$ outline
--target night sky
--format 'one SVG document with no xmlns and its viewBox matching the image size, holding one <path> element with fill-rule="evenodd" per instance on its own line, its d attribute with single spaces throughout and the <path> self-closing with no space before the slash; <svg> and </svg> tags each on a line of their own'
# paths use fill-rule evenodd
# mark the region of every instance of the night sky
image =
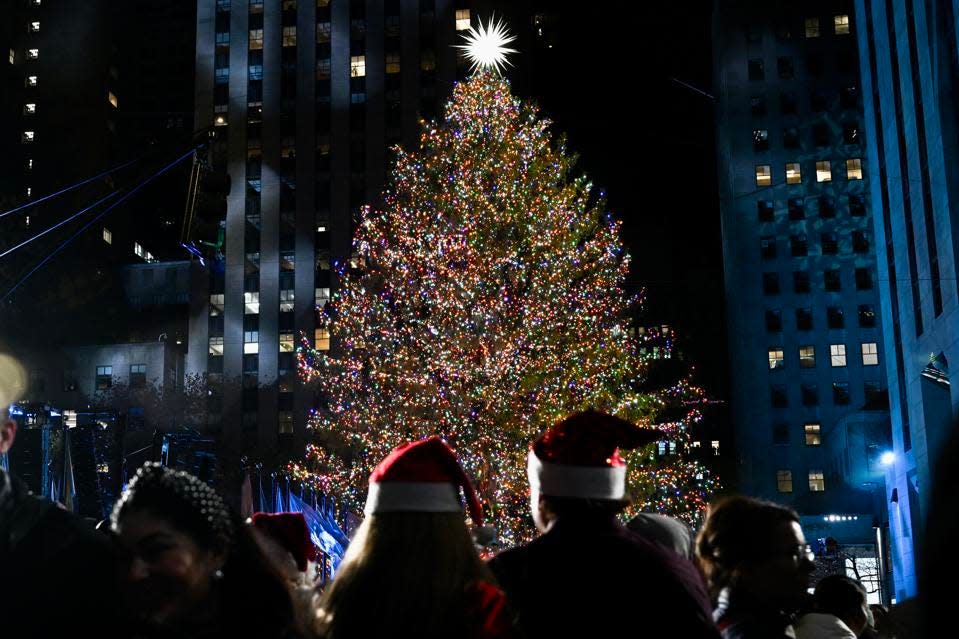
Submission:
<svg viewBox="0 0 959 639">
<path fill-rule="evenodd" d="M 645 323 L 670 323 L 680 331 L 681 349 L 700 374 L 698 378 L 714 395 L 725 396 L 726 360 L 720 223 L 716 182 L 713 99 L 677 83 L 677 79 L 711 95 L 710 3 L 701 1 L 665 7 L 659 3 L 636 3 L 628 9 L 607 3 L 550 3 L 546 6 L 557 13 L 552 50 L 537 42 L 521 19 L 510 16 L 512 26 L 521 37 L 509 76 L 518 95 L 538 102 L 544 115 L 556 122 L 555 131 L 568 134 L 568 149 L 580 155 L 580 167 L 607 196 L 609 210 L 624 222 L 624 237 L 633 256 L 632 285 L 647 290 Z"/>
</svg>

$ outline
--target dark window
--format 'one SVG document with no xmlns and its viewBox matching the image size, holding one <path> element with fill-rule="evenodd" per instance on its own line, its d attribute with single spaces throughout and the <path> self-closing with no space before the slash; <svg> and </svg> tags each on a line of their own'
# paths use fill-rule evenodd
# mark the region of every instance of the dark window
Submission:
<svg viewBox="0 0 959 639">
<path fill-rule="evenodd" d="M 823 255 L 833 255 L 838 253 L 838 245 L 837 234 L 834 232 L 823 232 L 821 235 L 821 250 Z"/>
<path fill-rule="evenodd" d="M 869 241 L 864 232 L 860 231 L 852 231 L 852 245 L 854 253 L 865 253 L 869 251 Z"/>
<path fill-rule="evenodd" d="M 837 381 L 838 382 L 833 382 L 833 402 L 837 405 L 848 405 L 850 402 L 849 383 Z"/>
<path fill-rule="evenodd" d="M 763 273 L 763 291 L 765 295 L 779 295 L 779 282 L 778 273 Z"/>
<path fill-rule="evenodd" d="M 767 105 L 765 96 L 752 96 L 750 100 L 751 110 L 752 115 L 759 117 L 767 115 Z"/>
<path fill-rule="evenodd" d="M 801 390 L 802 404 L 805 406 L 813 406 L 818 405 L 819 401 L 817 384 L 811 383 L 803 383 L 801 386 Z"/>
<path fill-rule="evenodd" d="M 146 385 L 146 364 L 134 364 L 130 366 L 130 388 L 144 388 Z"/>
<path fill-rule="evenodd" d="M 809 293 L 811 289 L 810 282 L 810 276 L 808 271 L 795 271 L 793 274 L 793 284 L 795 293 L 800 294 Z"/>
<path fill-rule="evenodd" d="M 762 38 L 762 32 L 761 28 L 757 25 L 753 24 L 748 24 L 746 27 L 746 32 L 747 42 L 753 43 L 757 43 L 761 42 Z"/>
<path fill-rule="evenodd" d="M 842 89 L 840 93 L 840 102 L 842 107 L 845 108 L 854 109 L 858 107 L 858 88 L 853 84 Z"/>
<path fill-rule="evenodd" d="M 108 389 L 112 387 L 112 366 L 98 366 L 96 369 L 95 390 L 99 391 Z"/>
<path fill-rule="evenodd" d="M 880 382 L 866 381 L 864 384 L 864 400 L 867 407 L 876 407 L 882 404 L 884 399 L 884 393 L 881 389 Z"/>
<path fill-rule="evenodd" d="M 865 206 L 862 197 L 858 195 L 849 195 L 848 198 L 849 211 L 851 216 L 865 216 Z"/>
<path fill-rule="evenodd" d="M 806 234 L 795 234 L 797 235 L 792 235 L 790 239 L 791 253 L 793 257 L 800 257 L 807 256 L 808 251 Z"/>
<path fill-rule="evenodd" d="M 792 32 L 789 23 L 785 21 L 778 21 L 775 27 L 775 33 L 778 41 L 785 42 L 792 39 Z"/>
<path fill-rule="evenodd" d="M 823 74 L 823 62 L 821 57 L 815 54 L 811 54 L 806 58 L 807 70 L 810 76 L 817 77 Z"/>
<path fill-rule="evenodd" d="M 783 133 L 783 144 L 785 148 L 798 148 L 800 144 L 799 131 L 797 127 L 787 127 Z"/>
<path fill-rule="evenodd" d="M 819 212 L 821 217 L 829 219 L 835 217 L 835 200 L 830 196 L 819 196 Z"/>
<path fill-rule="evenodd" d="M 859 130 L 857 124 L 850 124 L 846 123 L 843 128 L 843 139 L 845 144 L 859 144 Z"/>
<path fill-rule="evenodd" d="M 829 127 L 823 123 L 818 123 L 813 126 L 812 131 L 813 142 L 816 147 L 825 147 L 830 144 Z"/>
<path fill-rule="evenodd" d="M 841 290 L 841 285 L 840 270 L 831 269 L 824 271 L 824 286 L 826 291 L 836 292 Z"/>
<path fill-rule="evenodd" d="M 813 326 L 813 318 L 811 308 L 800 308 L 795 310 L 797 330 L 812 330 Z"/>
<path fill-rule="evenodd" d="M 776 239 L 772 236 L 766 236 L 761 238 L 761 256 L 763 260 L 776 258 Z"/>
<path fill-rule="evenodd" d="M 767 151 L 769 148 L 768 130 L 758 130 L 753 130 L 752 141 L 753 139 L 753 149 L 758 152 L 763 151 Z"/>
<path fill-rule="evenodd" d="M 788 424 L 782 423 L 778 423 L 773 425 L 772 431 L 773 445 L 789 445 L 789 433 Z"/>
<path fill-rule="evenodd" d="M 795 114 L 797 110 L 797 105 L 798 103 L 795 94 L 791 93 L 780 93 L 780 109 L 783 114 Z"/>
<path fill-rule="evenodd" d="M 242 407 L 244 411 L 255 411 L 258 406 L 258 388 L 244 388 L 242 391 Z"/>
<path fill-rule="evenodd" d="M 871 271 L 867 268 L 857 268 L 855 271 L 856 290 L 871 290 L 873 287 L 873 283 Z"/>
<path fill-rule="evenodd" d="M 782 329 L 781 311 L 777 310 L 765 310 L 765 320 L 766 330 L 769 332 L 780 332 Z"/>
<path fill-rule="evenodd" d="M 774 213 L 773 202 L 770 200 L 760 200 L 757 204 L 758 215 L 759 221 L 764 222 L 769 221 L 773 221 L 774 217 Z"/>
<path fill-rule="evenodd" d="M 831 307 L 827 307 L 827 324 L 829 329 L 840 329 L 844 328 L 844 310 L 840 307 L 829 306 Z"/>
<path fill-rule="evenodd" d="M 872 304 L 858 305 L 858 322 L 860 327 L 867 328 L 875 327 L 876 323 L 876 317 L 874 307 Z"/>
<path fill-rule="evenodd" d="M 794 67 L 792 58 L 787 56 L 777 57 L 777 70 L 780 79 L 791 79 L 794 75 Z"/>
<path fill-rule="evenodd" d="M 815 112 L 825 111 L 827 102 L 825 94 L 819 91 L 813 91 L 810 95 L 810 109 Z"/>
<path fill-rule="evenodd" d="M 783 408 L 788 406 L 787 394 L 785 385 L 774 385 L 770 387 L 770 401 L 772 406 L 778 408 Z"/>
<path fill-rule="evenodd" d="M 801 220 L 805 218 L 805 206 L 803 198 L 799 197 L 796 197 L 788 199 L 788 204 L 789 220 Z"/>
</svg>

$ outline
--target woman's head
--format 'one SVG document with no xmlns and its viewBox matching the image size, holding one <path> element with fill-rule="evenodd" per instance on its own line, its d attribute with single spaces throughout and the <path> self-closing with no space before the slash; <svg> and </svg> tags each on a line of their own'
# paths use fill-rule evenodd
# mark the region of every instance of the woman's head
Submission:
<svg viewBox="0 0 959 639">
<path fill-rule="evenodd" d="M 706 520 L 697 538 L 696 545 L 697 556 L 715 594 L 727 586 L 745 592 L 780 609 L 791 609 L 801 604 L 806 593 L 813 567 L 811 551 L 803 535 L 798 516 L 793 510 L 774 503 L 741 496 L 733 496 L 724 499 L 711 506 Z"/>
<path fill-rule="evenodd" d="M 155 623 L 174 623 L 193 611 L 207 599 L 229 556 L 231 544 L 237 533 L 236 526 L 223 500 L 206 484 L 185 472 L 174 471 L 154 463 L 148 463 L 140 469 L 114 508 L 111 519 L 111 527 L 126 558 L 124 591 L 131 611 L 139 618 Z"/>
</svg>

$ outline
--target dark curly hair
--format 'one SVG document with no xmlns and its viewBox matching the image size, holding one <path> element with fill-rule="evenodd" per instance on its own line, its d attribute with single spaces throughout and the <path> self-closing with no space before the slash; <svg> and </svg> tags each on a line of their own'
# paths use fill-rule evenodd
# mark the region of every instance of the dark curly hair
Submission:
<svg viewBox="0 0 959 639">
<path fill-rule="evenodd" d="M 773 550 L 770 546 L 774 528 L 784 523 L 800 522 L 798 514 L 792 509 L 772 502 L 741 496 L 729 496 L 710 506 L 707 517 L 696 539 L 696 555 L 714 595 L 733 582 L 736 569 L 751 563 L 765 560 Z"/>
</svg>

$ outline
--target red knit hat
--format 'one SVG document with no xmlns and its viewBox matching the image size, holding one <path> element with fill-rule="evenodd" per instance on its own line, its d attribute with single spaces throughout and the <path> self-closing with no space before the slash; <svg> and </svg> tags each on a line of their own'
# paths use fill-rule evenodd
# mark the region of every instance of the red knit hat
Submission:
<svg viewBox="0 0 959 639">
<path fill-rule="evenodd" d="M 466 498 L 466 507 L 476 527 L 483 526 L 482 509 L 473 486 L 451 448 L 437 436 L 397 447 L 377 465 L 369 479 L 368 497 L 364 511 L 367 515 L 385 512 L 456 512 L 462 510 L 459 495 L 461 487 Z"/>
<path fill-rule="evenodd" d="M 572 414 L 549 429 L 533 444 L 528 457 L 528 477 L 532 489 L 544 495 L 575 498 L 619 500 L 625 497 L 626 465 L 617 449 L 632 449 L 655 441 L 663 436 L 662 431 L 640 427 L 620 418 L 596 411 L 590 410 Z"/>
<path fill-rule="evenodd" d="M 257 512 L 252 515 L 252 523 L 259 530 L 278 543 L 293 556 L 300 571 L 307 571 L 308 562 L 316 559 L 316 549 L 311 540 L 310 532 L 303 514 L 298 512 L 285 512 L 272 514 L 263 512 Z"/>
</svg>

